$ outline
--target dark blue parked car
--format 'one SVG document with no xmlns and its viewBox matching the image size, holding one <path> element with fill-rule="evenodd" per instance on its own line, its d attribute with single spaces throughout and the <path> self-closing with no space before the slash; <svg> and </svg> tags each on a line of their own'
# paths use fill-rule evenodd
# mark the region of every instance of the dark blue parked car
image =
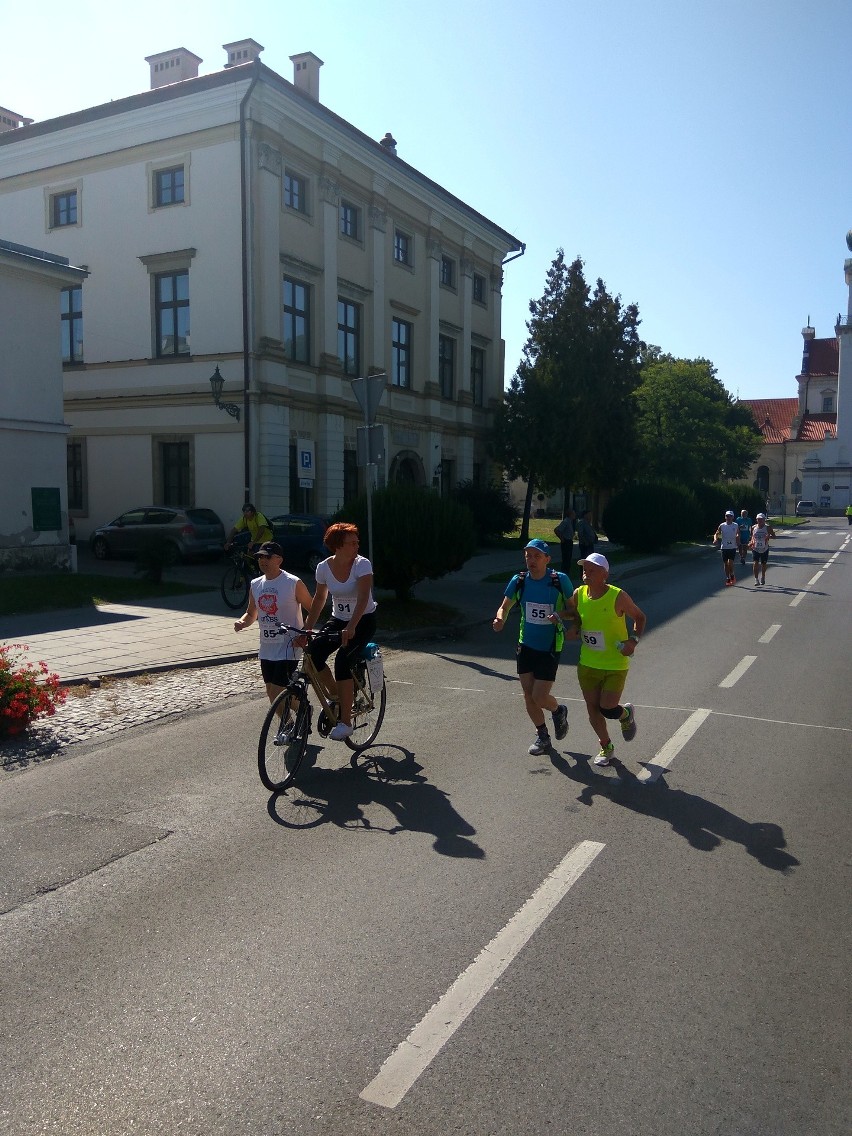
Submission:
<svg viewBox="0 0 852 1136">
<path fill-rule="evenodd" d="M 323 536 L 331 521 L 328 517 L 309 514 L 285 514 L 269 518 L 275 540 L 282 545 L 284 559 L 283 566 L 285 570 L 291 571 L 296 568 L 306 568 L 313 573 L 320 561 L 332 554 L 323 543 Z"/>
</svg>

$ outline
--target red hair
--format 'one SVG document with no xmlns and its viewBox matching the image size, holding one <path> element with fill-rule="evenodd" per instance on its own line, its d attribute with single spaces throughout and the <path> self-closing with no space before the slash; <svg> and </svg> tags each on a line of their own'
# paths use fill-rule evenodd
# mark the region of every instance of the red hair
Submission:
<svg viewBox="0 0 852 1136">
<path fill-rule="evenodd" d="M 324 543 L 332 552 L 336 552 L 344 543 L 347 537 L 351 535 L 359 536 L 359 531 L 356 525 L 344 522 L 338 522 L 331 525 L 326 531 L 324 535 Z"/>
</svg>

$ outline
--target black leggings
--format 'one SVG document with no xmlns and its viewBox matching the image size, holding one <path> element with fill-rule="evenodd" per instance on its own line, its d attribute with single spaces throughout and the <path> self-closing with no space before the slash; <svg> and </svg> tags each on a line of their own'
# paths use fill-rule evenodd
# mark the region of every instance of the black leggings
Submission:
<svg viewBox="0 0 852 1136">
<path fill-rule="evenodd" d="M 376 627 L 375 612 L 361 616 L 352 638 L 345 647 L 340 646 L 339 634 L 348 626 L 346 622 L 333 617 L 325 623 L 316 637 L 311 640 L 306 650 L 317 669 L 322 670 L 332 652 L 337 650 L 334 665 L 334 678 L 339 681 L 345 681 L 352 678 L 352 667 L 359 657 L 364 646 L 373 638 Z"/>
</svg>

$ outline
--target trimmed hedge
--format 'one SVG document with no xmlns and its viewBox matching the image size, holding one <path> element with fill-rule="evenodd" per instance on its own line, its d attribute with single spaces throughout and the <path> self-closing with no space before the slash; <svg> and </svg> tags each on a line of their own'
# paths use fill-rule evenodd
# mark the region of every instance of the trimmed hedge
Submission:
<svg viewBox="0 0 852 1136">
<path fill-rule="evenodd" d="M 476 536 L 473 518 L 469 509 L 452 499 L 439 496 L 434 490 L 402 485 L 391 485 L 372 494 L 374 581 L 378 588 L 394 591 L 400 600 L 410 599 L 415 585 L 425 579 L 434 579 L 461 568 L 476 549 Z M 361 540 L 361 554 L 366 556 L 368 548 L 367 506 L 364 496 L 335 515 L 334 520 L 358 524 Z"/>
<path fill-rule="evenodd" d="M 605 508 L 602 517 L 602 526 L 608 538 L 630 550 L 649 553 L 656 552 L 679 540 L 700 540 L 703 536 L 700 510 L 695 494 L 685 487 L 666 483 L 649 482 L 630 485 L 612 498 Z"/>
<path fill-rule="evenodd" d="M 518 513 L 510 502 L 507 487 L 492 485 L 481 487 L 469 480 L 461 483 L 452 491 L 452 499 L 469 509 L 473 518 L 478 544 L 483 544 L 490 540 L 496 540 L 506 534 L 514 534 Z"/>
</svg>

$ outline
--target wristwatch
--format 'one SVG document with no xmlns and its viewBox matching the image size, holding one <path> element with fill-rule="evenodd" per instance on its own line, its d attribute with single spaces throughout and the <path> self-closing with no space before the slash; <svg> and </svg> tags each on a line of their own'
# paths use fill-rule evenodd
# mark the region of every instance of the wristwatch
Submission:
<svg viewBox="0 0 852 1136">
<path fill-rule="evenodd" d="M 640 637 L 637 633 L 633 633 L 628 636 L 628 639 L 632 641 L 637 644 L 640 642 Z"/>
</svg>

